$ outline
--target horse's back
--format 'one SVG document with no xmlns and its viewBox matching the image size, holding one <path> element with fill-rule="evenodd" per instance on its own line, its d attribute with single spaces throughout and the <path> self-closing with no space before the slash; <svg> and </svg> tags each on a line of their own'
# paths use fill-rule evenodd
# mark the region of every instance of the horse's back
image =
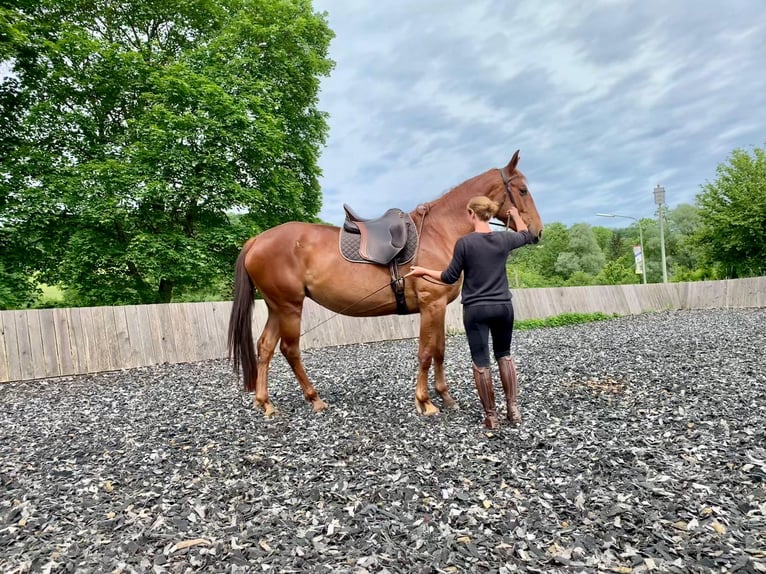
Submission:
<svg viewBox="0 0 766 574">
<path fill-rule="evenodd" d="M 340 258 L 338 244 L 339 228 L 330 225 L 301 222 L 288 222 L 264 231 L 248 240 L 243 248 L 246 269 L 257 288 L 262 292 L 269 290 L 269 286 L 296 292 L 304 292 L 307 280 L 325 266 L 336 264 Z"/>
<path fill-rule="evenodd" d="M 294 221 L 281 224 L 277 226 L 270 228 L 251 238 L 245 244 L 244 249 L 255 249 L 259 251 L 268 253 L 277 249 L 280 257 L 286 255 L 293 249 L 313 245 L 319 243 L 326 244 L 333 240 L 337 242 L 339 227 L 328 225 Z"/>
</svg>

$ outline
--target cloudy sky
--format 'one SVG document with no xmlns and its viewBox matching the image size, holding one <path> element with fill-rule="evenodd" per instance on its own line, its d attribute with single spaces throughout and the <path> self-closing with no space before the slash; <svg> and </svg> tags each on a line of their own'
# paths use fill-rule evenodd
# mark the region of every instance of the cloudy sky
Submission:
<svg viewBox="0 0 766 574">
<path fill-rule="evenodd" d="M 676 0 L 517 0 L 513 2 L 481 0 L 314 0 L 315 9 L 327 12 L 335 36 L 330 49 L 337 66 L 323 85 L 319 107 L 330 114 L 330 138 L 321 158 L 323 195 L 322 220 L 341 224 L 344 201 L 369 218 L 395 206 L 408 211 L 474 175 L 506 163 L 516 149 L 521 149 L 521 166 L 544 221 L 625 227 L 630 221 L 598 218 L 596 212 L 612 212 L 637 217 L 654 217 L 653 187 L 660 182 L 667 190 L 667 204 L 693 203 L 702 183 L 715 179 L 715 169 L 736 147 L 766 146 L 766 4 L 761 0 Z"/>
</svg>

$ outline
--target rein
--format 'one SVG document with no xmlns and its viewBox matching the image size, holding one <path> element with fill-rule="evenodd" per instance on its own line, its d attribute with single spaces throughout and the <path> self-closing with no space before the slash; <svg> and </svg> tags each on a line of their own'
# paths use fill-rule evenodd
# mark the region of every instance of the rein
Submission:
<svg viewBox="0 0 766 574">
<path fill-rule="evenodd" d="M 412 273 L 408 273 L 396 279 L 392 280 L 358 300 L 337 312 L 333 313 L 330 317 L 322 321 L 301 333 L 300 337 L 313 330 L 335 318 L 335 317 L 344 313 L 353 307 L 364 301 L 375 294 L 399 281 L 402 281 Z"/>
</svg>

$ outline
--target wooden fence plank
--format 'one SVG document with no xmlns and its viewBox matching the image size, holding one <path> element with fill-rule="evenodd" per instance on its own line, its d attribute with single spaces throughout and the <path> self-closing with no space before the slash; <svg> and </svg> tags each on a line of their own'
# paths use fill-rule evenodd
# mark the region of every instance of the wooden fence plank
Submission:
<svg viewBox="0 0 766 574">
<path fill-rule="evenodd" d="M 190 362 L 194 360 L 194 348 L 195 350 L 194 335 L 192 329 L 192 321 L 189 316 L 189 304 L 175 304 L 172 308 L 173 315 L 172 322 L 174 329 L 175 339 L 179 362 Z"/>
<path fill-rule="evenodd" d="M 6 346 L 6 352 L 9 361 L 8 372 L 10 381 L 23 380 L 22 366 L 23 362 L 19 345 L 19 334 L 16 325 L 16 311 L 4 311 L 3 327 Z M 23 331 L 23 335 L 26 336 L 26 331 Z"/>
<path fill-rule="evenodd" d="M 204 303 L 195 304 L 202 328 L 201 332 L 205 334 L 204 347 L 204 356 L 207 361 L 215 357 L 217 346 L 217 338 L 216 327 L 212 312 L 211 305 Z"/>
<path fill-rule="evenodd" d="M 59 365 L 59 373 L 63 376 L 77 374 L 73 361 L 72 354 L 72 349 L 70 337 L 69 316 L 68 309 L 53 309 L 53 327 L 55 332 L 57 348 L 57 354 Z"/>
<path fill-rule="evenodd" d="M 208 327 L 206 314 L 204 310 L 204 304 L 196 303 L 189 303 L 189 315 L 192 319 L 192 328 L 194 332 L 195 350 L 195 356 L 200 358 L 199 360 L 210 359 L 210 337 L 213 335 Z"/>
<path fill-rule="evenodd" d="M 98 308 L 81 308 L 81 315 L 83 330 L 87 347 L 88 359 L 88 373 L 104 372 L 110 369 L 103 350 L 104 343 L 103 334 L 104 328 L 102 316 Z"/>
<path fill-rule="evenodd" d="M 161 326 L 161 341 L 164 360 L 170 363 L 179 362 L 175 339 L 175 331 L 172 319 L 171 309 L 172 305 L 157 305 L 155 310 L 158 321 Z"/>
<path fill-rule="evenodd" d="M 125 310 L 125 306 L 115 306 L 111 308 L 112 313 L 114 328 L 114 336 L 117 347 L 117 351 L 116 356 L 118 356 L 120 361 L 119 366 L 120 369 L 126 368 L 130 360 L 131 349 L 130 348 L 130 340 Z"/>
<path fill-rule="evenodd" d="M 165 329 L 160 318 L 160 311 L 161 305 L 150 305 L 144 306 L 147 313 L 147 317 L 149 330 L 149 334 L 151 338 L 154 351 L 154 356 L 155 364 L 161 364 L 168 360 L 165 353 L 164 334 Z"/>
<path fill-rule="evenodd" d="M 136 316 L 138 319 L 138 327 L 141 339 L 141 353 L 144 365 L 155 365 L 162 362 L 161 355 L 154 347 L 154 339 L 152 336 L 152 324 L 149 315 L 148 309 L 149 305 L 136 305 Z"/>
<path fill-rule="evenodd" d="M 42 349 L 44 360 L 44 365 L 45 377 L 57 377 L 61 375 L 60 366 L 59 352 L 54 319 L 54 314 L 52 309 L 42 309 L 38 311 L 40 323 Z"/>
<path fill-rule="evenodd" d="M 29 335 L 29 324 L 27 318 L 28 314 L 23 311 L 13 311 L 13 316 L 15 327 L 16 342 L 18 350 L 20 380 L 29 380 L 34 378 L 34 367 Z"/>
<path fill-rule="evenodd" d="M 118 338 L 116 321 L 115 320 L 115 307 L 107 306 L 99 308 L 103 330 L 103 352 L 109 370 L 120 370 L 122 363 L 121 351 Z"/>
<path fill-rule="evenodd" d="M 10 364 L 11 362 L 9 358 L 6 342 L 4 322 L 8 312 L 4 311 L 0 311 L 0 383 L 10 381 Z"/>
<path fill-rule="evenodd" d="M 212 358 L 225 358 L 227 355 L 227 337 L 229 316 L 231 312 L 231 302 L 214 302 L 210 304 L 212 312 L 212 325 L 215 335 L 215 350 Z"/>
<path fill-rule="evenodd" d="M 126 366 L 130 368 L 144 365 L 142 334 L 138 316 L 138 309 L 136 305 L 129 305 L 124 307 L 128 338 L 128 342 L 123 350 L 127 351 L 127 362 Z"/>
<path fill-rule="evenodd" d="M 75 373 L 87 373 L 87 345 L 84 344 L 82 333 L 82 323 L 80 313 L 80 308 L 72 308 L 67 309 L 68 317 L 68 322 L 70 337 L 70 346 L 73 365 Z"/>
<path fill-rule="evenodd" d="M 45 378 L 45 358 L 43 348 L 40 320 L 40 313 L 36 310 L 32 310 L 25 314 L 27 331 L 29 343 L 29 365 L 31 370 L 32 376 L 26 378 L 36 379 Z"/>
</svg>

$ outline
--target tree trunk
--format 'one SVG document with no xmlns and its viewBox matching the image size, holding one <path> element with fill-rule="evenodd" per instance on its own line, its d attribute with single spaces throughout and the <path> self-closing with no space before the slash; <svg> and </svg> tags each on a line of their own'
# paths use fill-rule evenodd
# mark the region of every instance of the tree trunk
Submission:
<svg viewBox="0 0 766 574">
<path fill-rule="evenodd" d="M 172 298 L 174 285 L 173 282 L 165 279 L 161 279 L 159 287 L 159 299 L 161 303 L 170 303 Z"/>
</svg>

